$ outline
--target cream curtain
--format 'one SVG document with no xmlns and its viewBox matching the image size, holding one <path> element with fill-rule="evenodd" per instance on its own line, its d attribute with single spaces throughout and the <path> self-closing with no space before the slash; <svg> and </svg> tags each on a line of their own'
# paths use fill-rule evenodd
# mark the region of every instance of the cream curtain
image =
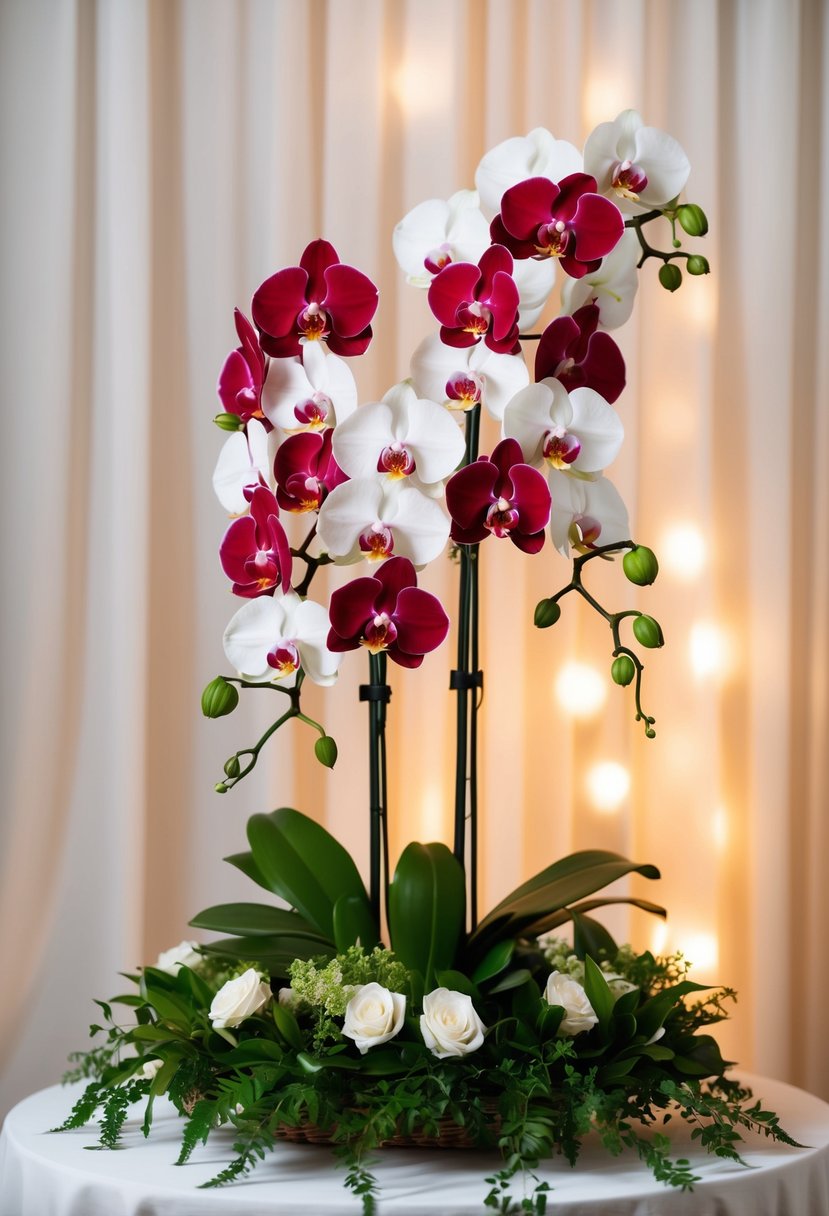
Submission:
<svg viewBox="0 0 829 1216">
<path fill-rule="evenodd" d="M 742 995 L 723 1047 L 747 1066 L 829 1095 L 829 1060 L 823 1030 L 829 948 L 827 715 L 829 314 L 827 12 L 820 0 L 200 0 L 5 0 L 0 7 L 3 475 L 4 614 L 0 938 L 4 984 L 0 1024 L 4 1105 L 59 1076 L 67 1050 L 84 1045 L 92 995 L 111 996 L 126 971 L 185 936 L 187 917 L 208 904 L 253 894 L 221 857 L 242 847 L 247 814 L 286 803 L 316 815 L 366 862 L 365 783 L 356 659 L 331 695 L 313 701 L 342 750 L 335 776 L 313 764 L 309 734 L 283 732 L 256 773 L 225 799 L 211 793 L 225 757 L 265 728 L 267 706 L 253 694 L 231 718 L 206 723 L 197 709 L 201 685 L 225 667 L 220 638 L 232 607 L 214 554 L 224 523 L 209 482 L 221 436 L 211 425 L 217 369 L 233 342 L 231 308 L 321 233 L 381 286 L 375 346 L 356 371 L 366 401 L 406 374 L 408 354 L 431 326 L 423 298 L 404 285 L 389 248 L 392 224 L 417 202 L 469 185 L 483 150 L 540 124 L 575 142 L 630 104 L 681 140 L 692 162 L 691 194 L 710 214 L 712 275 L 668 297 L 647 273 L 636 317 L 621 333 L 630 381 L 620 405 L 629 438 L 614 472 L 641 538 L 664 554 L 663 575 L 638 601 L 663 622 L 669 644 L 648 662 L 647 696 L 660 732 L 651 744 L 633 723 L 629 696 L 613 688 L 596 716 L 574 720 L 552 693 L 563 663 L 576 657 L 606 673 L 609 647 L 596 621 L 570 610 L 549 634 L 530 628 L 533 604 L 567 580 L 562 562 L 485 551 L 482 902 L 489 904 L 535 868 L 578 846 L 612 847 L 661 866 L 668 927 L 615 915 L 609 925 L 641 946 L 684 947 L 704 978 L 732 983 Z M 393 852 L 410 838 L 450 838 L 451 704 L 445 651 L 393 688 Z M 631 773 L 631 795 L 612 813 L 597 811 L 584 783 L 593 764 L 615 760 Z M 438 562 L 427 583 L 451 602 L 453 571 Z M 610 600 L 629 595 L 616 574 L 603 569 L 597 583 Z M 676 528 L 691 528 L 704 547 L 682 558 Z"/>
</svg>

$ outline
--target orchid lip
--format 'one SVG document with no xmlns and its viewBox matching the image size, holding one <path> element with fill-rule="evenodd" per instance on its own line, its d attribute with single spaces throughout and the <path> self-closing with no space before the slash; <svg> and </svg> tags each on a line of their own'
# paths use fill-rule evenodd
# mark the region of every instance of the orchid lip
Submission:
<svg viewBox="0 0 829 1216">
<path fill-rule="evenodd" d="M 595 548 L 601 534 L 601 523 L 593 517 L 585 515 L 579 515 L 574 517 L 570 524 L 569 533 L 570 542 L 573 548 L 582 553 L 586 553 Z"/>
<path fill-rule="evenodd" d="M 581 443 L 574 435 L 570 434 L 563 428 L 558 428 L 553 431 L 548 431 L 545 435 L 542 447 L 542 454 L 544 458 L 554 468 L 565 469 L 575 462 L 580 453 Z"/>
<path fill-rule="evenodd" d="M 558 258 L 564 256 L 568 249 L 570 234 L 564 222 L 560 220 L 542 225 L 537 229 L 535 247 L 538 254 Z"/>
<path fill-rule="evenodd" d="M 501 537 L 507 536 L 517 525 L 519 521 L 519 513 L 508 500 L 501 497 L 489 507 L 484 523 L 486 528 L 493 532 L 496 536 Z"/>
<path fill-rule="evenodd" d="M 424 261 L 424 266 L 427 271 L 432 274 L 438 274 L 444 267 L 452 262 L 451 251 L 451 247 L 447 242 L 427 252 Z"/>
<path fill-rule="evenodd" d="M 391 530 L 385 525 L 381 523 L 376 523 L 360 534 L 359 541 L 359 548 L 368 561 L 383 561 L 392 554 L 394 546 L 394 539 Z"/>
<path fill-rule="evenodd" d="M 315 392 L 312 396 L 294 405 L 294 415 L 299 423 L 313 430 L 319 430 L 326 426 L 333 407 L 333 402 L 329 396 L 321 392 Z"/>
<path fill-rule="evenodd" d="M 326 336 L 330 328 L 328 314 L 315 303 L 311 303 L 298 314 L 297 321 L 297 327 L 304 338 L 311 340 L 320 339 Z"/>
<path fill-rule="evenodd" d="M 268 665 L 278 673 L 278 678 L 284 678 L 294 674 L 300 666 L 300 660 L 297 648 L 293 642 L 281 641 L 267 656 Z"/>
<path fill-rule="evenodd" d="M 397 640 L 397 627 L 387 613 L 383 612 L 375 615 L 371 621 L 367 623 L 360 644 L 374 654 L 380 653 L 385 650 Z"/>
<path fill-rule="evenodd" d="M 468 410 L 481 401 L 483 386 L 480 378 L 472 373 L 458 372 L 447 380 L 445 387 L 449 408 L 456 409 Z"/>
<path fill-rule="evenodd" d="M 611 185 L 614 191 L 621 196 L 635 202 L 639 202 L 640 193 L 647 188 L 648 178 L 641 166 L 628 159 L 615 163 L 611 171 Z"/>
<path fill-rule="evenodd" d="M 390 479 L 395 480 L 405 478 L 414 472 L 416 466 L 415 461 L 406 448 L 401 443 L 393 443 L 383 449 L 378 460 L 377 471 L 386 474 Z"/>
</svg>

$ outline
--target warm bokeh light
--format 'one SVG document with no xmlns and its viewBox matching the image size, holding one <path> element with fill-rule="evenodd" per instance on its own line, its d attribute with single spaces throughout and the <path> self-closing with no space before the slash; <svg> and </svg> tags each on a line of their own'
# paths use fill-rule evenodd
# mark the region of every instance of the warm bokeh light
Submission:
<svg viewBox="0 0 829 1216">
<path fill-rule="evenodd" d="M 629 771 L 621 764 L 614 761 L 605 761 L 593 765 L 588 771 L 586 778 L 587 791 L 591 802 L 595 809 L 604 812 L 612 812 L 618 810 L 629 794 L 631 782 Z"/>
<path fill-rule="evenodd" d="M 630 107 L 634 92 L 630 79 L 619 74 L 613 75 L 607 70 L 588 77 L 584 90 L 583 103 L 583 114 L 588 130 L 592 130 L 602 122 L 613 121 L 619 113 Z"/>
<path fill-rule="evenodd" d="M 581 718 L 592 716 L 603 706 L 607 695 L 607 684 L 600 672 L 594 667 L 584 663 L 573 661 L 565 664 L 560 671 L 555 684 L 556 695 L 561 707 L 574 717 Z"/>
<path fill-rule="evenodd" d="M 707 547 L 705 539 L 700 529 L 692 523 L 678 523 L 670 526 L 664 531 L 658 551 L 659 562 L 667 571 L 682 581 L 691 581 L 698 577 L 704 568 L 707 560 Z"/>
<path fill-rule="evenodd" d="M 451 100 L 451 87 L 453 76 L 448 64 L 411 57 L 403 60 L 391 76 L 390 83 L 391 91 L 404 115 L 410 118 L 431 116 L 447 111 Z"/>
<path fill-rule="evenodd" d="M 728 816 L 724 807 L 718 807 L 713 814 L 711 828 L 715 845 L 720 852 L 724 851 L 728 842 Z"/>
<path fill-rule="evenodd" d="M 686 275 L 681 289 L 677 294 L 677 298 L 680 302 L 679 306 L 682 310 L 690 326 L 705 335 L 712 335 L 716 329 L 718 317 L 718 299 L 716 287 L 710 276 L 691 277 Z"/>
<path fill-rule="evenodd" d="M 692 670 L 698 678 L 703 679 L 714 676 L 722 677 L 726 674 L 730 660 L 730 648 L 724 631 L 713 622 L 701 621 L 692 626 L 689 639 L 689 654 Z"/>
<path fill-rule="evenodd" d="M 443 839 L 444 832 L 446 807 L 443 792 L 438 785 L 427 785 L 423 791 L 420 806 L 420 834 L 419 839 L 426 841 L 439 841 Z"/>
<path fill-rule="evenodd" d="M 717 967 L 719 959 L 719 952 L 718 939 L 714 933 L 692 933 L 686 936 L 681 937 L 677 944 L 677 948 L 681 950 L 687 961 L 693 966 L 694 974 L 704 971 L 709 971 Z"/>
<path fill-rule="evenodd" d="M 668 936 L 668 928 L 667 923 L 663 920 L 657 920 L 653 925 L 651 936 L 651 949 L 654 955 L 659 955 L 664 953 L 666 948 Z"/>
</svg>

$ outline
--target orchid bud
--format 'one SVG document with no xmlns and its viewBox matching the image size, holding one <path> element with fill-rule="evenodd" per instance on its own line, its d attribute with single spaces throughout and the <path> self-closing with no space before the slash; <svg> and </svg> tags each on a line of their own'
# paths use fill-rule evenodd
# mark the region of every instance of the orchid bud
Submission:
<svg viewBox="0 0 829 1216">
<path fill-rule="evenodd" d="M 332 769 L 336 763 L 338 756 L 337 744 L 333 738 L 324 734 L 316 740 L 314 749 L 317 760 L 326 767 Z"/>
<path fill-rule="evenodd" d="M 677 218 L 684 231 L 692 237 L 701 237 L 706 235 L 708 231 L 708 221 L 703 209 L 696 204 L 683 204 L 677 210 Z"/>
<path fill-rule="evenodd" d="M 645 734 L 647 738 L 652 739 L 656 737 L 656 731 L 652 726 L 648 726 L 645 730 Z"/>
<path fill-rule="evenodd" d="M 643 614 L 634 619 L 632 627 L 634 635 L 640 644 L 648 648 L 661 648 L 664 644 L 664 637 L 659 623 L 653 617 Z"/>
<path fill-rule="evenodd" d="M 627 655 L 620 655 L 613 662 L 611 666 L 611 675 L 613 680 L 617 685 L 626 686 L 630 684 L 634 678 L 635 674 L 635 666 L 633 660 Z"/>
<path fill-rule="evenodd" d="M 675 291 L 680 287 L 682 280 L 682 273 L 678 266 L 672 263 L 666 262 L 660 268 L 658 274 L 659 281 L 665 289 L 671 292 Z"/>
<path fill-rule="evenodd" d="M 232 432 L 239 431 L 244 429 L 244 424 L 243 420 L 239 415 L 225 412 L 226 413 L 220 413 L 214 417 L 213 421 L 221 430 Z"/>
<path fill-rule="evenodd" d="M 689 274 L 694 275 L 702 275 L 710 273 L 709 261 L 704 257 L 700 255 L 692 255 L 687 259 L 686 268 Z"/>
<path fill-rule="evenodd" d="M 632 583 L 641 586 L 651 585 L 656 579 L 659 567 L 657 559 L 652 550 L 644 546 L 638 546 L 624 554 L 622 565 L 625 575 Z"/>
<path fill-rule="evenodd" d="M 231 713 L 237 706 L 239 699 L 238 690 L 223 677 L 219 675 L 207 685 L 202 694 L 201 705 L 204 716 L 210 718 L 217 718 Z"/>
<path fill-rule="evenodd" d="M 224 794 L 228 792 L 228 787 L 225 783 L 220 782 L 215 785 L 214 789 L 215 793 Z"/>
<path fill-rule="evenodd" d="M 237 755 L 234 755 L 227 760 L 224 766 L 224 771 L 227 777 L 233 779 L 237 779 L 240 775 L 241 768 L 239 759 Z"/>
<path fill-rule="evenodd" d="M 541 629 L 551 627 L 560 619 L 561 611 L 559 604 L 553 598 L 548 598 L 540 601 L 535 608 L 534 617 L 534 622 L 535 626 Z"/>
</svg>

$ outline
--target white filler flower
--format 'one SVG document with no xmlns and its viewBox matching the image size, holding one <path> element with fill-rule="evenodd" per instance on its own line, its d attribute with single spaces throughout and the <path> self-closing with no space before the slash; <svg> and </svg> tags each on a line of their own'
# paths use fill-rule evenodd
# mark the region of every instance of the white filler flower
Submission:
<svg viewBox="0 0 829 1216">
<path fill-rule="evenodd" d="M 370 1048 L 387 1042 L 398 1034 L 403 1025 L 406 1006 L 406 995 L 393 993 L 376 981 L 357 987 L 346 1007 L 342 1034 L 354 1041 L 361 1054 L 365 1054 Z"/>
<path fill-rule="evenodd" d="M 572 978 L 554 970 L 548 978 L 544 998 L 549 1005 L 562 1007 L 565 1011 L 565 1015 L 559 1026 L 559 1033 L 570 1036 L 589 1030 L 598 1023 L 598 1018 L 582 986 Z"/>
<path fill-rule="evenodd" d="M 421 1034 L 426 1045 L 437 1058 L 461 1057 L 477 1050 L 482 1046 L 486 1029 L 474 1008 L 471 996 L 441 987 L 426 995 L 423 1002 L 423 1013 L 420 1019 Z"/>
<path fill-rule="evenodd" d="M 271 990 L 269 985 L 255 969 L 249 968 L 240 977 L 229 981 L 216 993 L 209 1011 L 209 1017 L 215 1029 L 236 1027 L 243 1021 L 261 1010 L 271 998 Z"/>
</svg>

